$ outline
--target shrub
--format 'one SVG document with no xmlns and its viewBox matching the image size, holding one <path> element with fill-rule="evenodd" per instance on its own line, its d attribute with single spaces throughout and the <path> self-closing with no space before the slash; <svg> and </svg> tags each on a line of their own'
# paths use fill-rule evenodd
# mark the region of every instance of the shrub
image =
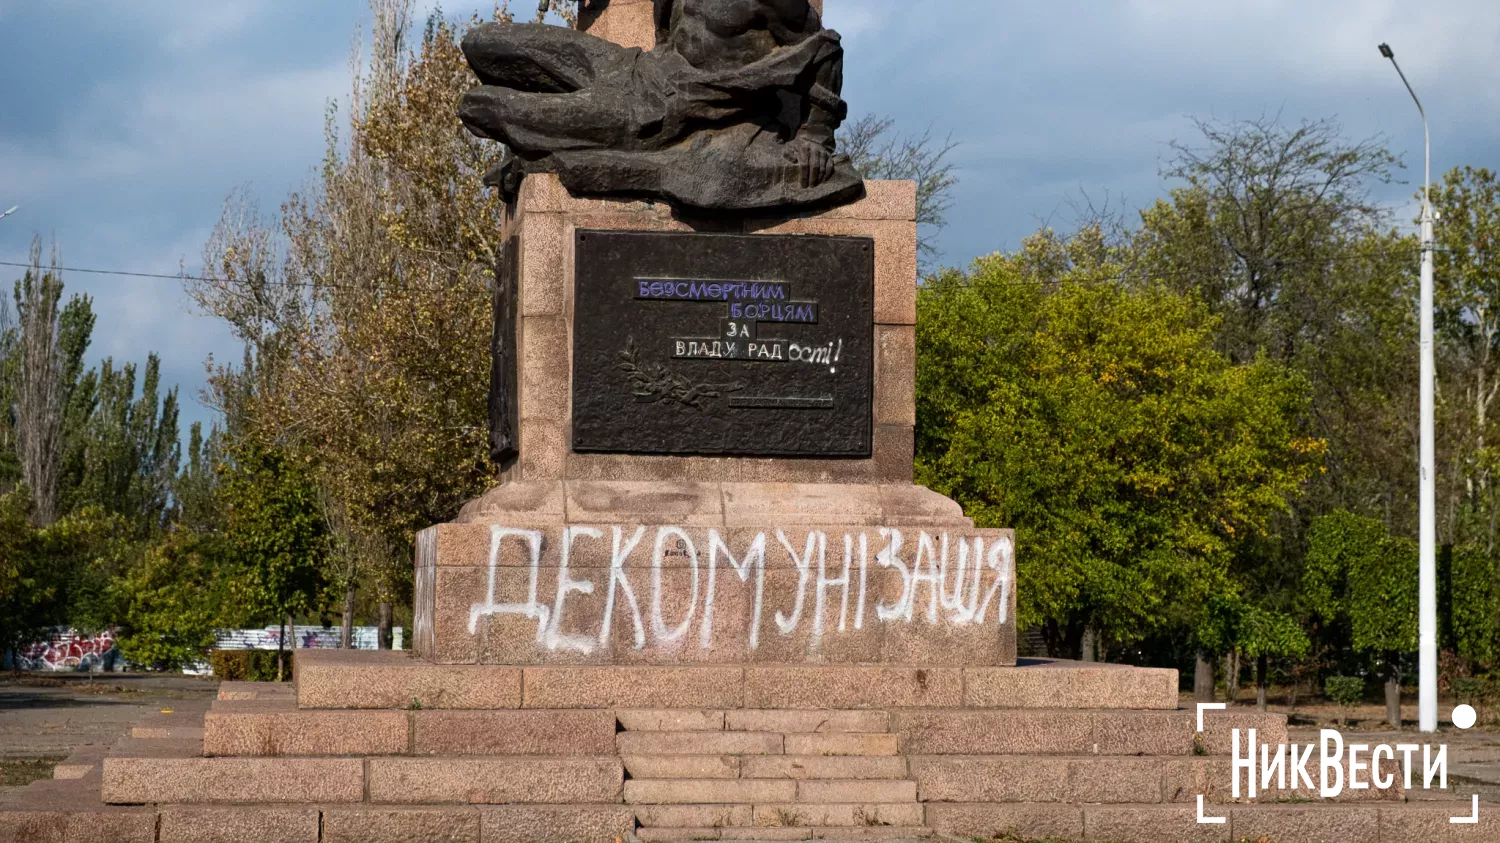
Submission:
<svg viewBox="0 0 1500 843">
<path fill-rule="evenodd" d="M 223 681 L 242 681 L 265 682 L 276 681 L 277 667 L 276 663 L 277 651 L 271 650 L 213 650 L 210 655 L 210 662 L 214 676 Z M 284 666 L 283 679 L 289 682 L 292 677 L 292 655 L 290 651 L 284 651 Z"/>
<path fill-rule="evenodd" d="M 249 673 L 249 650 L 229 650 L 215 649 L 210 652 L 210 663 L 213 676 L 222 681 L 246 681 Z"/>
<path fill-rule="evenodd" d="M 1328 678 L 1325 683 L 1325 693 L 1328 698 L 1338 704 L 1340 711 L 1339 725 L 1344 725 L 1347 720 L 1348 713 L 1363 700 L 1365 688 L 1364 680 L 1360 677 L 1350 676 L 1334 676 Z"/>
<path fill-rule="evenodd" d="M 1500 680 L 1493 676 L 1455 678 L 1452 683 L 1453 693 L 1458 702 L 1468 704 L 1475 708 L 1479 722 L 1486 723 L 1490 721 L 1496 706 L 1500 704 Z"/>
</svg>

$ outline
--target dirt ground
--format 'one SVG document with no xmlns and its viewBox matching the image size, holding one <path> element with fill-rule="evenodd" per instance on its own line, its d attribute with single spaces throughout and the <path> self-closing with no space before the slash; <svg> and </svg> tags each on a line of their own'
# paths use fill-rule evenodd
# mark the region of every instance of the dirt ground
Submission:
<svg viewBox="0 0 1500 843">
<path fill-rule="evenodd" d="M 0 673 L 0 794 L 39 778 L 51 777 L 52 767 L 78 747 L 94 744 L 111 744 L 147 713 L 172 706 L 174 700 L 205 699 L 215 696 L 219 682 L 209 677 L 146 674 Z"/>
<path fill-rule="evenodd" d="M 1292 706 L 1284 695 L 1273 693 L 1269 698 L 1269 711 L 1288 715 L 1290 741 L 1300 744 L 1316 743 L 1320 728 L 1339 729 L 1347 744 L 1352 739 L 1369 744 L 1427 743 L 1448 745 L 1448 790 L 1424 791 L 1419 785 L 1407 795 L 1410 800 L 1467 798 L 1476 792 L 1482 801 L 1500 803 L 1500 721 L 1481 722 L 1467 730 L 1456 729 L 1449 720 L 1456 701 L 1445 698 L 1439 700 L 1439 732 L 1425 737 L 1418 730 L 1418 705 L 1414 695 L 1404 695 L 1402 705 L 1402 730 L 1398 732 L 1388 726 L 1384 704 L 1366 704 L 1342 713 L 1338 705 L 1318 698 L 1301 698 Z M 1237 696 L 1236 707 L 1254 709 L 1254 689 Z M 1183 708 L 1192 708 L 1191 695 L 1183 695 Z M 1340 716 L 1348 718 L 1343 725 L 1339 725 Z"/>
</svg>

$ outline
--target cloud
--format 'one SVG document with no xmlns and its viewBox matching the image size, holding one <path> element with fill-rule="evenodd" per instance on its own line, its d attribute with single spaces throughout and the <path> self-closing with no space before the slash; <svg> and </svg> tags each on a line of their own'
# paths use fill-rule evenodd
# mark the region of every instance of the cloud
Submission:
<svg viewBox="0 0 1500 843">
<path fill-rule="evenodd" d="M 147 7 L 157 12 L 157 16 L 163 23 L 161 45 L 170 50 L 195 50 L 222 42 L 243 31 L 265 11 L 264 3 L 253 0 L 220 0 L 216 2 L 203 2 L 199 0 L 184 0 L 180 2 L 158 2 Z"/>
<path fill-rule="evenodd" d="M 1432 115 L 1436 172 L 1461 163 L 1500 167 L 1500 5 L 1490 0 L 1430 0 L 1419 8 L 1404 0 L 1144 0 L 1029 2 L 972 0 L 827 0 L 826 22 L 846 38 L 846 96 L 853 112 L 890 115 L 902 132 L 953 133 L 962 182 L 939 245 L 946 263 L 965 264 L 975 256 L 1016 245 L 1043 220 L 1066 226 L 1068 198 L 1082 193 L 1145 205 L 1165 190 L 1156 172 L 1169 140 L 1193 136 L 1188 116 L 1244 117 L 1280 112 L 1286 121 L 1338 115 L 1352 138 L 1384 132 L 1411 163 L 1420 164 L 1421 127 L 1405 91 L 1374 45 L 1389 40 Z M 0 259 L 24 259 L 32 229 L 57 233 L 69 264 L 173 273 L 183 257 L 193 267 L 226 192 L 249 181 L 268 207 L 306 179 L 322 158 L 323 107 L 348 91 L 346 58 L 355 23 L 369 18 L 364 0 L 274 3 L 263 0 L 154 0 L 100 5 L 96 0 L 0 1 L 0 71 L 8 81 L 0 106 L 0 208 L 21 203 L 23 212 L 0 223 Z M 175 282 L 74 275 L 69 288 L 94 293 L 101 314 L 94 353 L 138 361 L 155 348 L 188 399 L 201 383 L 203 357 L 239 358 L 223 325 L 190 313 Z M 490 12 L 492 0 L 461 0 L 441 5 L 450 19 Z M 1405 205 L 1415 185 L 1385 187 L 1382 200 Z M 438 2 L 418 0 L 418 26 Z M 534 8 L 534 0 L 511 0 L 518 13 Z"/>
</svg>

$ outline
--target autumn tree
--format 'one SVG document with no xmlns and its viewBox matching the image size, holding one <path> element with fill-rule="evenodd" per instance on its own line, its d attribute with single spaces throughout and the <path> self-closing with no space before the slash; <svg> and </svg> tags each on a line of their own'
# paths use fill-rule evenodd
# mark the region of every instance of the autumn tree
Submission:
<svg viewBox="0 0 1500 843">
<path fill-rule="evenodd" d="M 225 319 L 250 349 L 255 389 L 233 387 L 234 370 L 220 370 L 215 389 L 248 396 L 244 434 L 259 447 L 307 457 L 337 510 L 348 541 L 371 553 L 369 569 L 384 603 L 401 597 L 410 583 L 410 546 L 418 529 L 452 518 L 462 504 L 494 481 L 487 453 L 487 400 L 491 323 L 489 287 L 500 251 L 501 200 L 482 186 L 483 174 L 498 162 L 499 150 L 467 135 L 456 117 L 459 100 L 474 82 L 457 43 L 462 31 L 439 17 L 429 18 L 413 51 L 408 45 L 410 5 L 402 0 L 376 0 L 372 58 L 367 65 L 355 55 L 356 82 L 343 108 L 344 133 L 330 117 L 327 153 L 320 182 L 287 200 L 277 220 L 263 220 L 250 202 L 233 200 L 205 251 L 206 282 L 190 282 L 190 292 L 204 309 Z"/>
</svg>

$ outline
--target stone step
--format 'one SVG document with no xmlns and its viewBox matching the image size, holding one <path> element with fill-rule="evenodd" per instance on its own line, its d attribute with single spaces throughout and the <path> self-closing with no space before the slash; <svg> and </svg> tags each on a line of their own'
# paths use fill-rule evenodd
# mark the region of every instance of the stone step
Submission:
<svg viewBox="0 0 1500 843">
<path fill-rule="evenodd" d="M 1232 796 L 1230 757 L 1115 757 L 951 756 L 912 756 L 908 760 L 921 802 L 1043 803 L 1047 802 L 1121 804 L 1194 803 L 1201 793 L 1209 804 L 1236 802 L 1264 804 L 1289 799 L 1318 800 L 1317 792 L 1294 788 L 1262 790 L 1251 801 L 1244 778 L 1239 799 Z M 1399 774 L 1392 789 L 1345 790 L 1336 802 L 1400 801 L 1405 797 Z M 1316 785 L 1319 772 L 1315 767 L 1309 770 Z"/>
<path fill-rule="evenodd" d="M 638 806 L 636 816 L 642 826 L 659 828 L 746 827 L 827 827 L 918 826 L 924 822 L 924 807 L 917 802 L 815 803 L 797 803 L 717 805 Z"/>
<path fill-rule="evenodd" d="M 615 751 L 616 720 L 612 712 L 585 710 L 408 711 L 292 709 L 275 711 L 212 711 L 206 716 L 203 748 L 206 755 L 251 757 L 270 756 L 491 755 L 607 755 Z"/>
<path fill-rule="evenodd" d="M 669 667 L 642 665 L 619 666 L 605 665 L 576 666 L 440 665 L 393 651 L 297 650 L 296 702 L 302 708 L 468 709 L 545 708 L 756 710 L 834 710 L 926 707 L 1005 709 L 1096 709 L 1175 710 L 1178 705 L 1177 671 L 1032 660 L 1017 667 L 938 667 L 890 665 L 782 665 Z M 224 702 L 262 701 L 263 697 L 240 699 L 238 687 L 227 690 Z M 754 731 L 802 731 L 758 725 L 739 727 Z M 843 730 L 877 731 L 866 727 Z"/>
<path fill-rule="evenodd" d="M 195 804 L 290 803 L 299 804 L 369 802 L 379 804 L 406 805 L 538 803 L 542 804 L 597 803 L 619 800 L 624 767 L 613 757 L 525 757 L 519 756 L 426 758 L 192 757 L 111 757 L 102 762 L 102 801 L 112 804 L 172 803 Z"/>
<path fill-rule="evenodd" d="M 368 758 L 368 796 L 371 803 L 423 805 L 451 803 L 486 804 L 536 803 L 545 804 L 589 804 L 619 802 L 625 773 L 618 757 L 534 757 L 496 756 L 492 757 Z"/>
<path fill-rule="evenodd" d="M 267 758 L 121 757 L 113 755 L 102 762 L 101 801 L 112 804 L 177 803 L 339 803 L 363 801 L 365 785 L 364 760 L 357 758 Z"/>
<path fill-rule="evenodd" d="M 295 652 L 296 700 L 301 708 L 328 709 L 512 709 L 522 707 L 522 673 L 521 668 L 437 665 L 414 658 L 408 651 L 370 651 L 310 649 Z"/>
<path fill-rule="evenodd" d="M 779 732 L 784 734 L 857 733 L 886 732 L 889 727 L 889 715 L 883 710 L 816 710 L 812 711 L 744 709 L 725 712 L 725 728 L 729 730 Z"/>
<path fill-rule="evenodd" d="M 700 732 L 640 731 L 624 731 L 614 736 L 619 754 L 623 756 L 660 755 L 665 756 L 700 755 L 778 755 L 784 753 L 784 736 L 778 733 L 706 731 Z"/>
<path fill-rule="evenodd" d="M 616 739 L 616 717 L 611 711 L 569 710 L 464 711 L 414 711 L 409 714 L 412 726 L 412 753 L 419 755 L 542 755 L 565 756 L 614 754 Z"/>
<path fill-rule="evenodd" d="M 994 839 L 1009 833 L 1021 837 L 1149 843 L 1188 841 L 1273 840 L 1279 843 L 1486 843 L 1500 838 L 1500 823 L 1491 803 L 1482 803 L 1478 825 L 1451 825 L 1449 817 L 1469 815 L 1471 805 L 1460 802 L 1370 803 L 1361 805 L 1279 804 L 1208 806 L 1204 815 L 1226 818 L 1222 825 L 1199 825 L 1195 805 L 1151 805 L 939 803 L 924 805 L 925 825 L 812 826 L 811 817 L 859 819 L 852 806 L 804 803 L 684 805 L 555 804 L 461 805 L 163 804 L 147 807 L 111 806 L 99 802 L 98 780 L 40 780 L 0 798 L 0 841 L 7 843 L 202 843 L 206 841 L 254 841 L 258 843 L 355 843 L 359 841 L 443 840 L 452 843 L 551 843 L 560 839 L 605 843 L 634 836 L 643 841 L 706 839 L 751 840 L 812 839 L 881 840 L 925 839 L 937 832 L 952 836 Z M 873 805 L 883 813 L 874 821 L 901 816 L 911 809 L 897 804 Z M 794 812 L 803 812 L 800 826 L 763 825 L 795 820 Z"/>
<path fill-rule="evenodd" d="M 1480 821 L 1475 825 L 1449 823 L 1450 816 L 1470 816 L 1469 803 L 1421 803 L 1315 804 L 1264 804 L 1221 806 L 1205 810 L 1204 816 L 1225 818 L 1222 824 L 1198 823 L 1196 805 L 1112 805 L 937 803 L 926 806 L 927 826 L 949 836 L 995 839 L 1011 835 L 1025 839 L 1106 840 L 1124 843 L 1220 843 L 1225 840 L 1267 840 L 1279 843 L 1476 843 L 1500 839 L 1500 812 L 1481 802 Z"/>
<path fill-rule="evenodd" d="M 907 759 L 901 756 L 783 756 L 746 757 L 740 760 L 740 777 L 748 779 L 828 779 L 863 780 L 906 779 L 908 769 Z"/>
<path fill-rule="evenodd" d="M 629 804 L 683 805 L 819 803 L 847 804 L 911 803 L 917 800 L 916 782 L 904 780 L 764 779 L 742 779 L 737 780 L 661 779 L 628 780 L 624 784 L 624 799 Z"/>
<path fill-rule="evenodd" d="M 80 779 L 92 773 L 97 774 L 103 758 L 108 755 L 110 748 L 109 744 L 94 744 L 77 748 L 53 769 L 53 778 L 63 780 Z"/>
<path fill-rule="evenodd" d="M 202 741 L 204 737 L 204 728 L 200 726 L 133 726 L 130 733 L 132 737 L 144 739 L 170 739 L 175 738 Z"/>
<path fill-rule="evenodd" d="M 789 734 L 784 736 L 784 752 L 789 755 L 839 756 L 893 756 L 898 754 L 898 741 L 896 735 L 887 733 L 871 733 L 846 732 L 822 734 Z"/>
<path fill-rule="evenodd" d="M 923 826 L 900 827 L 896 826 L 831 827 L 764 827 L 748 828 L 726 827 L 686 828 L 641 828 L 636 831 L 636 837 L 644 843 L 683 843 L 701 840 L 758 840 L 763 841 L 810 840 L 885 841 L 891 842 L 927 840 L 934 837 L 934 831 Z"/>
<path fill-rule="evenodd" d="M 725 711 L 697 709 L 623 709 L 614 711 L 621 729 L 628 731 L 719 731 L 777 732 L 787 735 L 804 735 L 838 733 L 883 733 L 889 729 L 889 716 L 886 711 L 865 709 L 853 710 L 784 710 L 742 709 Z"/>
<path fill-rule="evenodd" d="M 410 749 L 408 713 L 396 711 L 299 711 L 288 700 L 286 710 L 267 711 L 214 709 L 205 716 L 202 742 L 203 754 L 210 756 L 266 757 L 275 756 L 344 756 L 406 754 Z M 232 701 L 237 707 L 242 701 Z"/>
<path fill-rule="evenodd" d="M 0 805 L 0 841 L 7 843 L 157 843 L 157 813 L 152 808 L 111 806 L 100 803 L 97 779 L 39 780 L 7 796 Z"/>
<path fill-rule="evenodd" d="M 240 700 L 287 696 L 295 696 L 295 689 L 292 683 L 233 681 L 225 681 L 220 683 L 217 699 L 222 700 Z"/>
<path fill-rule="evenodd" d="M 899 756 L 805 756 L 783 755 L 741 756 L 731 755 L 625 755 L 621 758 L 631 779 L 857 779 L 861 780 L 906 779 L 908 767 L 906 758 Z"/>
<path fill-rule="evenodd" d="M 292 712 L 299 710 L 294 697 L 283 695 L 265 697 L 230 699 L 216 699 L 212 701 L 208 711 L 224 713 L 259 713 Z"/>
<path fill-rule="evenodd" d="M 1210 712 L 1204 721 L 1204 733 L 1196 733 L 1196 713 L 1183 711 L 1097 711 L 1073 709 L 985 710 L 927 709 L 893 712 L 891 731 L 900 737 L 902 750 L 911 755 L 959 754 L 964 755 L 1138 755 L 1165 756 L 1202 754 L 1227 755 L 1231 750 L 1231 729 L 1257 729 L 1256 742 L 1274 744 L 1287 742 L 1286 716 L 1253 712 Z"/>
</svg>

